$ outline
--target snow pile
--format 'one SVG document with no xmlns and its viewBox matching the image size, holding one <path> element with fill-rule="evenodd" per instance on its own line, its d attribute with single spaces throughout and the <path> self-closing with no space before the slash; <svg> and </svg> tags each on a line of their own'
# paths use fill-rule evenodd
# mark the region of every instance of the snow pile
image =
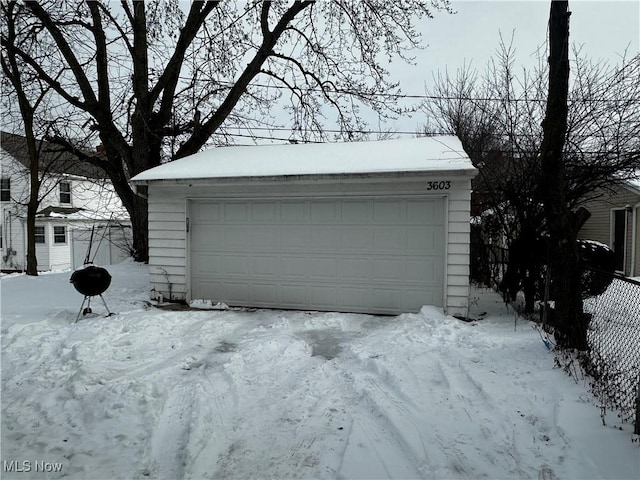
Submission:
<svg viewBox="0 0 640 480">
<path fill-rule="evenodd" d="M 393 317 L 330 313 L 232 310 L 164 311 L 147 305 L 147 268 L 130 262 L 108 268 L 114 280 L 104 296 L 111 310 L 120 313 L 110 318 L 88 316 L 73 324 L 82 298 L 68 282 L 68 273 L 37 277 L 14 276 L 2 278 L 2 442 L 3 478 L 391 478 L 639 478 L 638 445 L 631 443 L 631 427 L 602 427 L 597 409 L 583 385 L 578 385 L 553 366 L 553 358 L 528 323 L 515 321 L 487 291 L 475 294 L 475 313 L 490 312 L 483 321 L 466 323 L 445 316 L 436 308 L 426 307 L 419 313 Z M 36 472 L 36 461 L 62 465 L 59 472 Z M 17 470 L 29 461 L 28 477 Z"/>
</svg>

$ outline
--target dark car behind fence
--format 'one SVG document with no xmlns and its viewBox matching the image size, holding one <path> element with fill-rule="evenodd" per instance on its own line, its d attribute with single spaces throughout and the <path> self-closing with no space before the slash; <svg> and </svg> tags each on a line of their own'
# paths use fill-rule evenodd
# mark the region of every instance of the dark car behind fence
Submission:
<svg viewBox="0 0 640 480">
<path fill-rule="evenodd" d="M 600 399 L 603 416 L 607 410 L 615 410 L 622 421 L 635 420 L 635 433 L 640 435 L 640 282 L 614 273 L 612 280 L 608 288 L 599 296 L 586 299 L 584 303 L 584 310 L 592 316 L 587 334 L 590 348 L 588 372 L 591 378 L 591 386 L 594 394 Z M 593 275 L 605 275 L 594 271 Z"/>
</svg>

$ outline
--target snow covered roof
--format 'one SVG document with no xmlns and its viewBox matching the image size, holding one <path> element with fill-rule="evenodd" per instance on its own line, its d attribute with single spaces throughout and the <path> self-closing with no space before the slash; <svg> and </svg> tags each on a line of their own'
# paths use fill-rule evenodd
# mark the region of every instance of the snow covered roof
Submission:
<svg viewBox="0 0 640 480">
<path fill-rule="evenodd" d="M 627 184 L 633 188 L 637 191 L 640 192 L 640 170 L 639 168 L 636 172 L 635 178 L 629 179 L 627 180 Z"/>
<path fill-rule="evenodd" d="M 134 183 L 144 184 L 157 181 L 261 177 L 268 177 L 379 174 L 405 172 L 457 172 L 461 174 L 475 174 L 475 169 L 456 136 L 433 136 L 416 138 L 379 141 L 356 142 L 220 147 L 207 150 L 145 171 L 130 179 Z"/>
<path fill-rule="evenodd" d="M 41 171 L 46 171 L 50 173 L 63 174 L 92 179 L 104 179 L 105 175 L 104 171 L 81 160 L 77 156 L 63 150 L 60 146 L 50 142 L 37 139 L 36 143 L 39 154 L 39 167 Z M 30 160 L 27 148 L 26 137 L 2 131 L 0 133 L 0 150 L 5 152 L 21 164 L 28 170 L 30 167 Z"/>
<path fill-rule="evenodd" d="M 90 209 L 76 207 L 48 206 L 37 212 L 37 217 L 39 221 L 47 221 L 51 220 L 55 221 L 62 220 L 73 222 L 86 222 L 107 221 L 128 222 L 129 218 L 128 214 L 124 208 L 118 205 L 112 205 L 104 208 Z"/>
</svg>

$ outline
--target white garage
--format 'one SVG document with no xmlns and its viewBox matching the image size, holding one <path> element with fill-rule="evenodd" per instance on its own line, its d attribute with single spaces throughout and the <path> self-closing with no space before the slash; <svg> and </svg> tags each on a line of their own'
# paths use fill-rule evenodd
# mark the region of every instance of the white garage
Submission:
<svg viewBox="0 0 640 480">
<path fill-rule="evenodd" d="M 468 306 L 470 181 L 475 171 L 456 137 L 429 137 L 373 142 L 227 147 L 213 149 L 146 171 L 131 180 L 134 185 L 148 185 L 149 206 L 150 266 L 152 288 L 173 300 L 204 299 L 236 306 L 393 314 L 418 311 L 422 305 L 438 305 L 451 314 L 466 315 Z"/>
</svg>

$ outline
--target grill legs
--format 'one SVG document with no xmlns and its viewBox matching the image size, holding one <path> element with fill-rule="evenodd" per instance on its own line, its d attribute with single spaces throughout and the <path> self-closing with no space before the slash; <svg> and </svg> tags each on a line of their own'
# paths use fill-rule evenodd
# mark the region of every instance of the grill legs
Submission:
<svg viewBox="0 0 640 480">
<path fill-rule="evenodd" d="M 85 315 L 92 312 L 90 305 L 91 300 L 92 296 L 85 296 L 75 321 L 76 322 L 78 321 L 81 315 Z M 103 303 L 107 312 L 107 316 L 111 316 L 112 314 L 109 309 L 101 293 L 99 296 Z M 85 307 L 85 302 L 87 306 Z"/>
</svg>

